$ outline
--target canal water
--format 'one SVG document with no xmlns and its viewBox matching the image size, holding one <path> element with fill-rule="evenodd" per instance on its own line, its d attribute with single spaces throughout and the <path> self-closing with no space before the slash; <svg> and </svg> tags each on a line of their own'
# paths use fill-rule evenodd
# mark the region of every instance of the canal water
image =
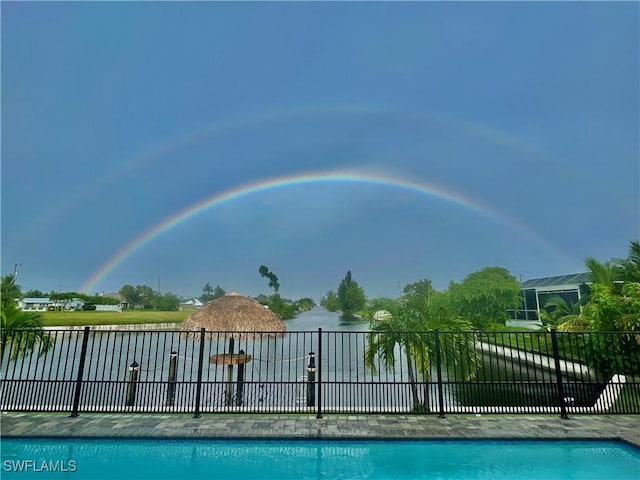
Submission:
<svg viewBox="0 0 640 480">
<path fill-rule="evenodd" d="M 313 309 L 302 313 L 295 318 L 286 321 L 287 331 L 299 331 L 316 330 L 321 327 L 324 331 L 336 331 L 343 332 L 364 331 L 368 331 L 368 323 L 360 318 L 354 317 L 345 317 L 339 313 L 331 312 L 321 307 L 317 307 Z"/>
</svg>

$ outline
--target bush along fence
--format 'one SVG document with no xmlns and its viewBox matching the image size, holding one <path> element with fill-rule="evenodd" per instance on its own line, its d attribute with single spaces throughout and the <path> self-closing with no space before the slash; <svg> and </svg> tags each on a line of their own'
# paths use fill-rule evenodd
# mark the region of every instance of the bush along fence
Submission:
<svg viewBox="0 0 640 480">
<path fill-rule="evenodd" d="M 3 351 L 1 407 L 3 411 L 36 411 L 69 412 L 73 417 L 85 412 L 185 412 L 194 414 L 223 412 L 304 413 L 320 417 L 325 413 L 390 413 L 443 415 L 457 413 L 553 413 L 563 417 L 575 413 L 640 413 L 640 335 L 636 333 L 593 333 L 537 332 L 499 333 L 475 332 L 369 332 L 297 331 L 275 337 L 259 332 L 101 331 L 87 327 L 80 331 L 48 330 L 32 351 L 23 349 L 32 341 L 33 331 L 14 331 Z"/>
</svg>

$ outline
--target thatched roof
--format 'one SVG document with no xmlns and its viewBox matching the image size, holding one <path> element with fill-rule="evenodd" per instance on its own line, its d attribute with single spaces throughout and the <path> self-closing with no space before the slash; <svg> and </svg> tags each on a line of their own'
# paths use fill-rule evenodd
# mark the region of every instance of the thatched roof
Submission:
<svg viewBox="0 0 640 480">
<path fill-rule="evenodd" d="M 206 328 L 208 336 L 212 336 L 210 332 L 225 332 L 227 337 L 239 338 L 246 336 L 246 332 L 266 332 L 281 336 L 286 330 L 286 326 L 279 317 L 270 310 L 256 301 L 247 297 L 235 293 L 209 302 L 189 316 L 180 326 L 180 331 L 191 332 Z M 231 335 L 230 332 L 242 332 L 245 334 Z"/>
</svg>

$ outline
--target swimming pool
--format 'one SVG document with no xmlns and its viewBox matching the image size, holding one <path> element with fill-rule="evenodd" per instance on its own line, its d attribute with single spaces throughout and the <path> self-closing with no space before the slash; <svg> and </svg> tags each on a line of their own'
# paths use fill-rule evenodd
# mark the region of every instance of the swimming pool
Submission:
<svg viewBox="0 0 640 480">
<path fill-rule="evenodd" d="M 429 441 L 259 440 L 69 439 L 2 439 L 2 478 L 37 479 L 189 479 L 297 479 L 548 479 L 638 479 L 640 475 L 640 451 L 621 442 L 585 441 Z"/>
</svg>

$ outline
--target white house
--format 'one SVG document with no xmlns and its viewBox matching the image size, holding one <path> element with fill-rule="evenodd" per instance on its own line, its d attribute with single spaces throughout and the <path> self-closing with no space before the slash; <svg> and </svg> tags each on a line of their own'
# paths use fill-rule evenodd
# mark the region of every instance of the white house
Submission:
<svg viewBox="0 0 640 480">
<path fill-rule="evenodd" d="M 82 310 L 86 302 L 83 300 L 78 298 L 74 298 L 70 300 L 63 300 L 63 306 L 65 310 Z"/>
<path fill-rule="evenodd" d="M 47 311 L 49 306 L 54 304 L 49 298 L 25 298 L 19 301 L 18 306 L 21 310 L 28 311 Z"/>
<path fill-rule="evenodd" d="M 183 310 L 187 310 L 191 309 L 196 310 L 202 307 L 204 305 L 203 304 L 199 299 L 195 298 L 191 298 L 190 300 L 183 302 L 180 303 L 180 309 Z"/>
<path fill-rule="evenodd" d="M 54 301 L 49 298 L 42 297 L 44 298 L 24 298 L 18 302 L 18 307 L 24 311 L 46 311 L 50 309 L 78 310 L 82 310 L 83 306 L 86 302 L 83 300 L 78 298 L 59 300 Z"/>
</svg>

